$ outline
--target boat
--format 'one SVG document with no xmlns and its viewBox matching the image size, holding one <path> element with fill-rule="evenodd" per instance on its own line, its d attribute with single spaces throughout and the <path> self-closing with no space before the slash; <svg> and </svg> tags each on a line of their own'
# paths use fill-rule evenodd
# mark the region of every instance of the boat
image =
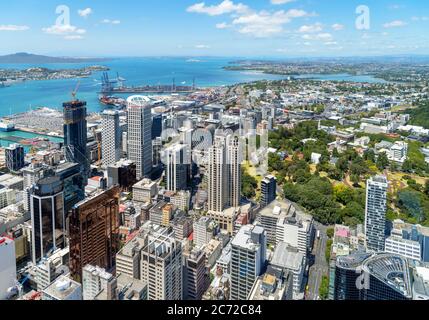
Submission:
<svg viewBox="0 0 429 320">
<path fill-rule="evenodd" d="M 15 124 L 10 122 L 8 122 L 0 121 L 0 131 L 3 132 L 10 132 L 15 130 Z"/>
<path fill-rule="evenodd" d="M 109 106 L 114 106 L 120 108 L 122 108 L 126 106 L 126 101 L 125 99 L 111 96 L 100 95 L 102 96 L 99 96 L 99 100 L 101 104 Z"/>
</svg>

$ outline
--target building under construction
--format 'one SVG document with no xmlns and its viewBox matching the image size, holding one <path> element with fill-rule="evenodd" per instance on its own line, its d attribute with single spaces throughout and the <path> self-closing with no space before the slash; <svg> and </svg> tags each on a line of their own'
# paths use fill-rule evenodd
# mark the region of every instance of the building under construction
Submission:
<svg viewBox="0 0 429 320">
<path fill-rule="evenodd" d="M 64 140 L 65 154 L 67 161 L 81 164 L 82 174 L 87 177 L 89 173 L 90 167 L 87 152 L 87 122 L 86 118 L 87 114 L 86 101 L 74 100 L 73 101 L 67 102 L 63 104 L 64 120 Z"/>
<path fill-rule="evenodd" d="M 75 205 L 71 211 L 69 219 L 70 253 L 70 271 L 73 278 L 77 281 L 81 282 L 82 278 L 82 268 L 88 264 L 95 265 L 110 270 L 114 265 L 115 256 L 118 250 L 119 242 L 119 187 L 114 187 L 91 198 L 85 200 Z"/>
</svg>

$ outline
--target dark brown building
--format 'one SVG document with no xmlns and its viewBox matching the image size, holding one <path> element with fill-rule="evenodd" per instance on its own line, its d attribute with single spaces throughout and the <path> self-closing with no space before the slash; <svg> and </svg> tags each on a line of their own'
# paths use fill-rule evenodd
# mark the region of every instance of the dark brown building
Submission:
<svg viewBox="0 0 429 320">
<path fill-rule="evenodd" d="M 77 204 L 71 211 L 69 219 L 70 249 L 70 271 L 73 278 L 81 283 L 82 269 L 85 265 L 89 264 L 110 270 L 114 265 L 115 256 L 119 248 L 119 195 L 120 197 L 119 187 L 114 187 L 91 198 L 85 200 Z"/>
<path fill-rule="evenodd" d="M 118 185 L 122 188 L 122 190 L 127 192 L 132 191 L 133 184 L 137 183 L 136 174 L 136 164 L 129 160 L 121 160 L 115 164 L 108 166 L 108 185 L 109 187 L 113 186 Z"/>
</svg>

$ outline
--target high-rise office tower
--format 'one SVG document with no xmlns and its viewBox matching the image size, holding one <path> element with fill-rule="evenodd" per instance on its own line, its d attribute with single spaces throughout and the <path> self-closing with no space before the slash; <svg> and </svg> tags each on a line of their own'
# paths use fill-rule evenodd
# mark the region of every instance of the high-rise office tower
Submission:
<svg viewBox="0 0 429 320">
<path fill-rule="evenodd" d="M 215 136 L 214 144 L 209 148 L 208 173 L 208 210 L 214 212 L 221 212 L 228 207 L 229 199 L 228 169 L 227 165 L 226 148 L 226 136 Z"/>
<path fill-rule="evenodd" d="M 336 264 L 334 296 L 334 300 L 376 300 L 380 301 L 393 300 L 412 300 L 413 296 L 413 276 L 410 269 L 410 265 L 406 258 L 400 255 L 385 253 L 372 254 L 358 253 L 352 255 L 339 257 Z"/>
<path fill-rule="evenodd" d="M 32 259 L 34 264 L 51 252 L 64 245 L 65 225 L 64 196 L 63 183 L 59 177 L 47 177 L 39 180 L 32 190 L 30 197 L 30 202 L 32 229 Z"/>
<path fill-rule="evenodd" d="M 152 120 L 150 98 L 143 96 L 133 96 L 128 98 L 127 103 L 128 103 L 127 116 L 128 131 L 127 135 L 128 143 L 128 159 L 136 163 L 137 173 L 137 179 L 140 180 L 151 173 L 152 169 Z"/>
<path fill-rule="evenodd" d="M 362 271 L 366 280 L 360 292 L 360 300 L 366 300 L 385 301 L 390 300 L 394 301 L 405 300 L 412 300 L 413 296 L 412 277 L 407 259 L 403 256 L 384 253 L 380 253 L 369 258 L 362 264 Z"/>
<path fill-rule="evenodd" d="M 209 282 L 208 271 L 206 265 L 206 256 L 203 250 L 195 249 L 190 252 L 183 255 L 183 296 L 184 300 L 201 300 L 203 295 L 208 288 Z"/>
<path fill-rule="evenodd" d="M 87 122 L 86 117 L 87 115 L 86 102 L 82 101 L 76 100 L 74 101 L 63 103 L 64 115 L 64 140 L 65 154 L 67 161 L 77 163 L 79 163 L 84 177 L 89 177 L 90 164 L 87 152 Z"/>
<path fill-rule="evenodd" d="M 63 183 L 64 187 L 64 205 L 66 217 L 67 217 L 70 209 L 77 203 L 85 198 L 85 186 L 86 182 L 85 178 L 81 175 L 81 166 L 77 163 L 73 163 L 67 162 L 59 165 L 55 168 L 55 176 L 59 177 Z"/>
<path fill-rule="evenodd" d="M 175 144 L 165 150 L 164 156 L 166 171 L 165 169 L 167 186 L 166 189 L 170 191 L 175 191 L 186 190 L 188 187 L 188 183 L 190 179 L 191 160 L 191 156 L 190 149 L 188 145 L 180 144 Z"/>
<path fill-rule="evenodd" d="M 161 137 L 162 132 L 163 128 L 163 119 L 162 114 L 158 114 L 154 116 L 152 122 L 153 120 L 152 131 L 152 139 L 157 139 L 155 138 Z"/>
<path fill-rule="evenodd" d="M 103 165 L 107 166 L 112 165 L 119 161 L 121 156 L 121 133 L 119 119 L 119 112 L 115 110 L 105 110 L 102 115 L 102 153 Z"/>
<path fill-rule="evenodd" d="M 276 192 L 277 181 L 275 177 L 271 175 L 268 175 L 262 180 L 261 185 L 261 206 L 264 207 L 268 206 L 268 205 L 276 199 Z"/>
<path fill-rule="evenodd" d="M 360 300 L 360 289 L 357 285 L 357 281 L 361 274 L 361 264 L 371 255 L 366 253 L 356 253 L 356 254 L 345 256 L 338 256 L 335 266 L 334 294 L 334 300 Z"/>
<path fill-rule="evenodd" d="M 181 243 L 174 239 L 173 235 L 167 233 L 167 228 L 162 230 L 148 235 L 146 239 L 146 244 L 141 253 L 141 279 L 147 280 L 148 290 L 148 300 L 182 300 L 182 248 Z"/>
<path fill-rule="evenodd" d="M 384 251 L 385 245 L 386 214 L 387 206 L 387 198 L 388 182 L 386 176 L 375 176 L 367 181 L 366 200 L 365 225 L 366 246 L 369 251 L 379 252 Z"/>
<path fill-rule="evenodd" d="M 247 225 L 242 227 L 232 241 L 231 272 L 231 300 L 246 300 L 257 278 L 260 276 L 266 262 L 266 246 L 267 248 L 266 234 L 265 229 L 259 226 Z"/>
<path fill-rule="evenodd" d="M 17 144 L 13 144 L 6 148 L 5 149 L 5 154 L 6 166 L 10 171 L 15 172 L 19 171 L 21 169 L 25 166 L 24 158 L 25 156 L 24 149 L 21 145 Z"/>
<path fill-rule="evenodd" d="M 114 265 L 115 256 L 118 250 L 119 230 L 119 187 L 114 187 L 95 196 L 87 199 L 77 204 L 73 207 L 69 218 L 70 248 L 70 271 L 73 278 L 77 281 L 82 281 L 82 268 L 89 264 L 110 270 Z"/>
<path fill-rule="evenodd" d="M 229 194 L 229 205 L 233 207 L 239 207 L 241 202 L 241 178 L 242 174 L 241 171 L 242 155 L 241 142 L 239 136 L 229 136 L 229 140 L 227 148 L 227 158 Z"/>
</svg>

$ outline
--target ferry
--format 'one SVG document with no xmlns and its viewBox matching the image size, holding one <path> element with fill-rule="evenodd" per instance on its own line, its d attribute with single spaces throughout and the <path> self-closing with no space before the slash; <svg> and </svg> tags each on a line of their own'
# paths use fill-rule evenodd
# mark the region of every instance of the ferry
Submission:
<svg viewBox="0 0 429 320">
<path fill-rule="evenodd" d="M 3 121 L 0 121 L 0 131 L 3 132 L 10 132 L 15 130 L 15 124 L 10 122 L 7 123 Z"/>
</svg>

